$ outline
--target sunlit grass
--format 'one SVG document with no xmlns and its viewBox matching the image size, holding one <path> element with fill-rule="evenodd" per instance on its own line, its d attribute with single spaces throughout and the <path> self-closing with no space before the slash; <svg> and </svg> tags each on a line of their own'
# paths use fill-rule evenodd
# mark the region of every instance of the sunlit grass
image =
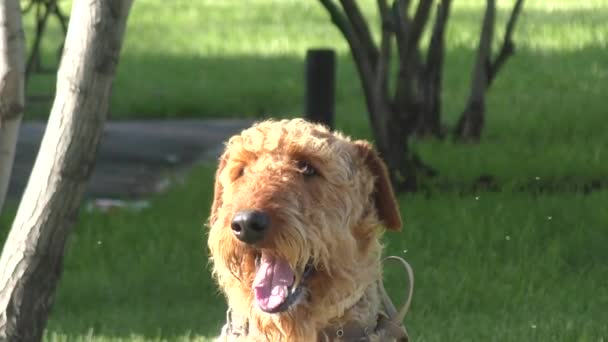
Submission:
<svg viewBox="0 0 608 342">
<path fill-rule="evenodd" d="M 590 194 L 531 195 L 506 191 L 501 193 L 441 194 L 429 198 L 423 195 L 404 195 L 399 198 L 405 225 L 402 233 L 386 233 L 387 253 L 406 257 L 415 269 L 417 285 L 412 309 L 406 321 L 414 341 L 474 340 L 529 341 L 599 341 L 608 335 L 607 319 L 608 289 L 603 285 L 608 273 L 606 254 L 608 213 L 602 207 L 608 200 L 608 192 L 602 191 Z M 210 179 L 213 173 L 212 166 L 194 169 L 185 184 L 176 186 L 168 193 L 153 199 L 151 208 L 138 213 L 117 210 L 108 214 L 83 212 L 71 239 L 63 277 L 47 332 L 47 341 L 155 341 L 204 340 L 217 335 L 225 317 L 225 304 L 211 280 L 206 263 L 205 232 L 202 223 L 207 215 L 212 191 Z M 403 295 L 403 273 L 394 268 L 387 268 L 388 290 L 398 302 Z"/>
<path fill-rule="evenodd" d="M 405 225 L 402 233 L 386 233 L 387 253 L 406 257 L 415 269 L 416 289 L 413 307 L 406 321 L 414 341 L 472 340 L 527 341 L 601 341 L 608 336 L 608 289 L 604 284 L 608 276 L 607 253 L 608 236 L 606 232 L 608 192 L 604 190 L 585 195 L 581 193 L 543 194 L 532 195 L 526 192 L 442 193 L 429 197 L 422 194 L 398 196 Z M 212 167 L 196 168 L 185 183 L 154 199 L 151 207 L 139 213 L 118 210 L 108 214 L 83 212 L 71 239 L 62 280 L 47 333 L 46 341 L 177 341 L 187 339 L 204 341 L 217 335 L 225 317 L 225 304 L 209 276 L 203 222 L 207 215 L 212 191 Z M 402 271 L 390 267 L 386 270 L 388 290 L 398 302 L 404 293 Z"/>
</svg>

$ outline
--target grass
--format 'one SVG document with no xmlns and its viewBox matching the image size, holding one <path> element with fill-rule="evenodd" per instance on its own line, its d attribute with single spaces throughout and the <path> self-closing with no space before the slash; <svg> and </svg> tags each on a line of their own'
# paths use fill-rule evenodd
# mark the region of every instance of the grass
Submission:
<svg viewBox="0 0 608 342">
<path fill-rule="evenodd" d="M 608 171 L 604 91 L 608 76 L 604 55 L 608 39 L 608 0 L 528 0 L 515 35 L 518 50 L 497 79 L 489 95 L 487 124 L 481 145 L 464 145 L 433 141 L 414 142 L 423 159 L 440 170 L 440 182 L 465 184 L 487 173 L 508 186 L 501 192 L 445 192 L 399 196 L 406 225 L 403 235 L 386 234 L 387 253 L 405 255 L 415 268 L 417 283 L 413 307 L 406 321 L 414 341 L 608 341 L 608 286 L 608 267 L 605 261 L 608 256 L 608 189 L 585 194 L 581 190 L 548 194 L 516 191 L 516 185 L 537 181 L 580 182 L 606 178 Z M 137 0 L 134 5 L 112 98 L 112 117 L 116 119 L 163 117 L 250 117 L 298 115 L 302 108 L 304 54 L 309 47 L 330 46 L 338 51 L 337 127 L 351 135 L 370 138 L 358 81 L 344 43 L 316 1 L 251 0 L 245 8 L 240 1 Z M 213 165 L 193 169 L 186 183 L 152 199 L 152 207 L 141 212 L 117 211 L 106 214 L 83 211 L 69 244 L 64 273 L 46 334 L 46 341 L 205 341 L 216 335 L 224 319 L 224 303 L 209 276 L 203 226 L 211 199 Z M 443 120 L 452 125 L 464 103 L 482 8 L 479 1 L 456 0 L 448 31 Z M 53 76 L 37 75 L 29 83 L 28 94 L 51 94 Z M 53 26 L 44 49 L 45 61 L 51 62 L 59 34 Z M 28 118 L 45 118 L 49 104 L 29 103 Z M 388 270 L 389 292 L 400 296 L 401 274 Z M 6 234 L 14 209 L 0 217 L 0 234 Z M 513 1 L 499 1 L 499 19 L 503 21 Z M 369 14 L 375 2 L 362 1 Z M 32 18 L 26 18 L 26 26 L 31 32 Z"/>
<path fill-rule="evenodd" d="M 607 321 L 608 290 L 604 285 L 608 272 L 605 257 L 607 212 L 603 209 L 608 200 L 608 190 L 586 195 L 538 195 L 503 193 L 484 193 L 468 196 L 449 194 L 427 198 L 423 196 L 399 196 L 406 227 L 403 234 L 387 233 L 388 254 L 405 255 L 416 270 L 417 286 L 414 303 L 407 322 L 415 341 L 472 340 L 523 341 L 600 341 L 608 335 Z M 203 340 L 214 335 L 223 321 L 225 307 L 208 275 L 202 222 L 206 216 L 212 190 L 207 181 L 213 174 L 212 167 L 206 166 L 194 170 L 185 184 L 177 186 L 166 194 L 153 199 L 152 207 L 141 212 L 117 211 L 110 214 L 84 213 L 70 241 L 65 269 L 47 335 L 48 341 L 175 340 L 189 336 Z M 388 270 L 388 289 L 395 297 L 402 296 L 402 274 Z"/>
</svg>

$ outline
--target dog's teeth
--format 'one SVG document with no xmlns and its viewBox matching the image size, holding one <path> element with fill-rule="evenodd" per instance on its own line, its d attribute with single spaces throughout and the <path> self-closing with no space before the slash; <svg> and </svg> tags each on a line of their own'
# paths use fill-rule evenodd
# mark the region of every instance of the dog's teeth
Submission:
<svg viewBox="0 0 608 342">
<path fill-rule="evenodd" d="M 257 269 L 260 265 L 261 261 L 261 255 L 257 254 L 259 255 L 256 255 L 254 262 L 255 262 L 255 266 Z"/>
</svg>

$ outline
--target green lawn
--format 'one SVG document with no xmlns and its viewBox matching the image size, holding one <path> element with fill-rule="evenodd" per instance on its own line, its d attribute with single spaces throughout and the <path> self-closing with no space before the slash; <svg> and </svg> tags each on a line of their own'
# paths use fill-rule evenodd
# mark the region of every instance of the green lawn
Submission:
<svg viewBox="0 0 608 342">
<path fill-rule="evenodd" d="M 399 197 L 406 224 L 403 234 L 387 234 L 387 253 L 405 255 L 415 268 L 417 285 L 412 310 L 405 321 L 414 341 L 608 341 L 608 188 L 584 194 L 580 185 L 596 180 L 608 182 L 608 140 L 605 105 L 608 69 L 605 58 L 608 40 L 608 0 L 528 0 L 516 31 L 517 55 L 507 63 L 489 94 L 487 125 L 480 145 L 465 145 L 432 141 L 414 142 L 423 159 L 440 171 L 439 184 L 467 184 L 482 175 L 490 175 L 506 188 L 503 192 L 440 191 Z M 316 1 L 266 0 L 236 1 L 136 0 L 132 13 L 112 100 L 112 118 L 187 117 L 294 116 L 302 110 L 303 60 L 307 47 L 332 46 L 339 52 L 337 127 L 356 137 L 370 137 L 358 82 L 346 46 Z M 152 207 L 141 212 L 116 211 L 109 214 L 83 212 L 69 244 L 65 269 L 47 332 L 47 341 L 163 341 L 207 339 L 216 335 L 224 319 L 225 304 L 208 275 L 204 225 L 212 193 L 213 164 L 193 169 L 186 183 L 154 198 Z M 448 33 L 444 106 L 444 122 L 453 124 L 465 100 L 483 1 L 455 0 Z M 53 77 L 44 75 L 32 78 L 28 91 L 30 95 L 52 94 Z M 556 184 L 562 191 L 547 194 L 519 190 L 520 184 Z M 30 102 L 27 115 L 31 118 L 45 118 L 49 104 Z M 59 35 L 55 27 L 45 44 L 45 61 L 50 64 Z M 401 275 L 388 271 L 390 293 L 398 294 Z M 12 216 L 10 211 L 0 218 L 0 234 L 5 234 Z M 512 1 L 499 1 L 499 19 L 503 21 Z M 375 0 L 363 1 L 370 14 Z M 32 19 L 25 20 L 31 30 Z"/>
</svg>

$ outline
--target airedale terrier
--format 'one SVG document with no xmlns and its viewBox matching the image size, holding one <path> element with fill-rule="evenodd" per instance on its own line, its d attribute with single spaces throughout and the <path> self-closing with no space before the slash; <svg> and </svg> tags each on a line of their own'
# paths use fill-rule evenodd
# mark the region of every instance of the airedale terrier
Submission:
<svg viewBox="0 0 608 342">
<path fill-rule="evenodd" d="M 399 212 L 384 164 L 370 144 L 364 141 L 353 141 L 339 133 L 333 133 L 323 126 L 300 119 L 277 121 L 264 121 L 229 139 L 225 151 L 220 159 L 215 181 L 215 192 L 209 222 L 209 245 L 213 266 L 213 273 L 229 302 L 228 321 L 219 340 L 276 341 L 406 341 L 408 336 L 401 324 L 403 313 L 397 318 L 391 304 L 387 303 L 381 280 L 382 273 L 380 237 L 384 229 L 399 231 L 402 224 Z"/>
</svg>

